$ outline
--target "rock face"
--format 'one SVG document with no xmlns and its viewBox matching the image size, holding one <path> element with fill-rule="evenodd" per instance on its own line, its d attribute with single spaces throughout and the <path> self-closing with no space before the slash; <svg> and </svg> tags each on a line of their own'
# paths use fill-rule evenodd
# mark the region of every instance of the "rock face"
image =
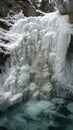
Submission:
<svg viewBox="0 0 73 130">
<path fill-rule="evenodd" d="M 57 7 L 61 15 L 62 14 L 65 15 L 63 14 L 68 14 L 70 19 L 70 23 L 73 23 L 73 0 L 57 0 Z"/>
<path fill-rule="evenodd" d="M 9 59 L 10 53 L 5 47 L 1 46 L 0 47 L 0 66 L 4 65 L 7 59 L 8 57 Z M 0 67 L 0 72 L 2 72 L 1 69 Z"/>
<path fill-rule="evenodd" d="M 32 3 L 27 0 L 19 0 L 21 1 L 17 0 L 1 0 L 3 1 L 0 0 L 0 17 L 4 17 L 8 15 L 6 14 L 11 10 L 13 10 L 15 12 L 20 12 L 18 11 L 23 10 L 24 15 L 27 16 L 36 16 L 37 14 L 35 9 L 32 4 Z"/>
<path fill-rule="evenodd" d="M 70 22 L 71 23 L 73 23 L 73 0 L 64 0 L 65 5 L 67 9 L 67 13 L 69 14 Z"/>
<path fill-rule="evenodd" d="M 5 62 L 10 55 L 9 51 L 4 47 L 2 46 L 0 46 L 0 65 L 4 65 Z"/>
<path fill-rule="evenodd" d="M 0 15 L 1 17 L 5 17 L 10 9 L 14 7 L 13 6 L 15 5 L 15 0 L 1 0 L 3 1 L 0 0 Z"/>
<path fill-rule="evenodd" d="M 64 4 L 63 0 L 57 0 L 57 7 L 61 15 L 62 14 L 67 14 L 67 10 Z"/>
<path fill-rule="evenodd" d="M 28 0 L 24 0 L 20 2 L 19 5 L 21 5 L 21 9 L 22 9 L 25 16 L 36 16 L 37 14 L 35 9 L 32 4 L 32 2 L 31 4 Z"/>
<path fill-rule="evenodd" d="M 52 2 L 47 0 L 42 0 L 41 3 L 41 8 L 40 9 L 45 12 L 47 13 L 50 12 L 54 12 L 55 10 L 54 6 Z"/>
<path fill-rule="evenodd" d="M 73 53 L 73 35 L 71 35 L 71 39 L 70 44 L 68 49 L 68 53 Z"/>
</svg>

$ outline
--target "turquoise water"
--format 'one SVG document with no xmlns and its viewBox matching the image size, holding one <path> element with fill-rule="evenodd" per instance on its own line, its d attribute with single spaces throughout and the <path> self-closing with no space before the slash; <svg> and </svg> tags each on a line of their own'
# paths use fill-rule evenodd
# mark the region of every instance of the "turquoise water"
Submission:
<svg viewBox="0 0 73 130">
<path fill-rule="evenodd" d="M 27 104 L 18 104 L 12 107 L 8 108 L 8 110 L 6 112 L 2 113 L 0 113 L 0 130 L 73 130 L 73 116 L 71 112 L 67 109 L 67 106 L 70 101 L 67 101 L 63 99 L 58 99 L 56 98 L 51 100 L 52 104 L 51 104 L 48 106 L 44 108 L 43 102 L 42 105 L 43 110 L 42 108 L 38 109 L 37 106 L 35 110 L 34 107 L 35 109 L 34 105 L 35 107 L 35 102 L 30 103 L 30 102 Z M 38 101 L 37 100 L 36 105 L 37 103 L 40 108 L 40 105 L 38 104 L 42 103 Z M 44 104 L 47 105 L 47 102 Z M 29 105 L 30 104 L 32 105 Z"/>
</svg>

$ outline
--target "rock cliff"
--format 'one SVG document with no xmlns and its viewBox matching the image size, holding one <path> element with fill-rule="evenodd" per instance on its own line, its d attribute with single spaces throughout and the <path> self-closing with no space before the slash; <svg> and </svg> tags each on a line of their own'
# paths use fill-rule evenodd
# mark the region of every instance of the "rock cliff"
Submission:
<svg viewBox="0 0 73 130">
<path fill-rule="evenodd" d="M 26 0 L 0 0 L 0 17 L 4 17 L 8 15 L 6 14 L 11 10 L 13 10 L 15 12 L 20 12 L 18 11 L 23 10 L 24 15 L 27 16 L 36 16 L 37 14 L 35 9 L 30 1 Z"/>
<path fill-rule="evenodd" d="M 61 15 L 62 14 L 63 15 L 68 14 L 70 19 L 70 23 L 73 23 L 73 0 L 57 0 L 57 7 Z"/>
</svg>

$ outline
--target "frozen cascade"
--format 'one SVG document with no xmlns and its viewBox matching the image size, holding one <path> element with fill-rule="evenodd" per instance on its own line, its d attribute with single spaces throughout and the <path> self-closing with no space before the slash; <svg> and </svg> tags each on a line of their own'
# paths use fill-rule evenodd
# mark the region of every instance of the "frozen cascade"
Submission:
<svg viewBox="0 0 73 130">
<path fill-rule="evenodd" d="M 73 79 L 73 70 L 70 71 L 70 69 L 68 61 L 66 59 L 67 52 L 69 45 L 71 37 L 71 35 L 73 32 L 73 25 L 71 24 L 69 24 L 69 19 L 67 15 L 62 16 L 56 12 L 53 13 L 49 13 L 42 17 L 31 17 L 27 18 L 25 17 L 18 20 L 15 23 L 11 28 L 9 32 L 4 35 L 10 40 L 10 43 L 6 44 L 6 46 L 11 52 L 11 56 L 6 63 L 5 68 L 5 72 L 2 73 L 4 74 L 0 74 L 0 99 L 1 101 L 4 95 L 4 98 L 7 92 L 12 94 L 8 96 L 8 97 L 4 99 L 7 101 L 8 105 L 10 104 L 11 106 L 11 101 L 16 100 L 13 102 L 17 102 L 18 99 L 22 100 L 22 97 L 26 98 L 25 97 L 24 95 L 27 95 L 27 90 L 31 96 L 32 94 L 32 98 L 35 98 L 39 93 L 43 93 L 42 90 L 42 88 L 45 92 L 47 88 L 50 94 L 52 87 L 52 85 L 50 81 L 50 75 L 49 77 L 50 71 L 50 67 L 51 65 L 51 70 L 53 70 L 53 74 L 55 75 L 57 81 L 67 84 L 68 88 L 70 86 L 72 86 L 73 82 L 72 77 Z M 41 73 L 39 75 L 38 72 L 35 72 L 35 76 L 33 76 L 32 82 L 31 79 L 30 75 L 31 71 L 31 68 L 33 68 L 34 64 L 37 68 L 37 64 L 41 66 L 42 65 L 42 70 L 41 70 L 43 73 L 39 72 Z M 43 75 L 42 78 L 43 78 L 45 83 L 41 84 L 41 78 L 41 74 Z M 44 54 L 44 56 L 46 60 L 44 60 L 43 56 L 40 56 L 43 50 Z M 41 57 L 41 60 L 42 64 L 40 63 L 39 62 L 39 57 Z M 35 92 L 29 92 L 29 88 L 32 91 L 37 91 Z M 71 61 L 71 66 L 73 66 L 73 61 Z M 46 89 L 43 89 L 43 85 L 45 87 L 46 85 Z M 41 85 L 38 85 L 38 82 L 40 82 Z M 38 81 L 38 76 L 40 80 L 40 81 Z M 38 62 L 38 63 L 36 63 L 36 59 Z M 40 94 L 41 98 L 43 97 Z M 3 96 L 1 96 L 2 94 L 3 92 Z M 39 66 L 38 71 L 40 68 Z M 44 70 L 45 71 L 45 75 L 44 73 Z M 37 78 L 37 81 L 34 80 L 36 80 Z M 34 88 L 32 87 L 35 86 Z M 14 95 L 15 97 L 12 96 Z M 49 67 L 48 65 L 49 63 Z"/>
</svg>

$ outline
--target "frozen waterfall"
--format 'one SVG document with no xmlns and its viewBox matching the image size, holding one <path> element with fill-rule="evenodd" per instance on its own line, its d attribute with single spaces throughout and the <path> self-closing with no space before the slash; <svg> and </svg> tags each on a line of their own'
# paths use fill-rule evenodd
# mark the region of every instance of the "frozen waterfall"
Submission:
<svg viewBox="0 0 73 130">
<path fill-rule="evenodd" d="M 53 86 L 51 82 L 50 75 L 55 75 L 56 81 L 58 81 L 65 84 L 65 86 L 69 87 L 73 87 L 73 58 L 72 60 L 73 55 L 70 56 L 71 60 L 69 59 L 68 61 L 67 55 L 70 42 L 71 38 L 71 36 L 73 33 L 73 25 L 69 23 L 69 19 L 67 15 L 62 16 L 57 12 L 53 12 L 55 13 L 49 13 L 42 17 L 31 17 L 27 18 L 25 17 L 18 20 L 15 23 L 5 35 L 5 37 L 9 39 L 10 41 L 11 42 L 3 46 L 5 46 L 10 50 L 11 54 L 10 58 L 7 61 L 5 65 L 5 69 L 1 75 L 0 73 L 0 101 L 3 101 L 3 104 L 0 105 L 3 105 L 5 101 L 7 105 L 7 106 L 12 105 L 19 101 L 20 101 L 24 98 L 25 101 L 25 94 L 27 97 L 30 93 L 30 97 L 32 94 L 32 99 L 35 99 L 37 95 L 40 95 L 40 99 L 44 98 L 45 99 L 50 98 L 50 94 L 53 88 Z M 47 96 L 43 95 L 44 91 L 45 91 Z"/>
</svg>

